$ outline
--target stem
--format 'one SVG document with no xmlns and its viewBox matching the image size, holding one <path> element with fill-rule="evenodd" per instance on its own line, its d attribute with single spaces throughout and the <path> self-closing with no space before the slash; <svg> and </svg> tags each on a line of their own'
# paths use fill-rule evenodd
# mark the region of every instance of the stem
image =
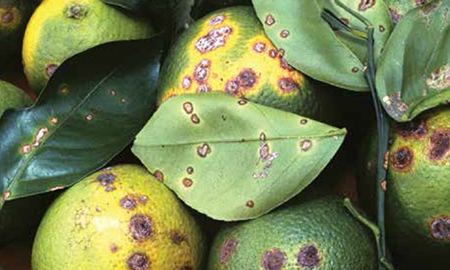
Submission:
<svg viewBox="0 0 450 270">
<path fill-rule="evenodd" d="M 375 84 L 375 80 L 376 72 L 374 56 L 374 28 L 370 21 L 361 15 L 346 6 L 339 0 L 335 0 L 336 4 L 354 16 L 366 26 L 367 32 L 367 38 L 368 60 L 366 77 L 371 93 L 376 113 L 378 134 L 378 147 L 377 170 L 377 202 L 379 238 L 378 245 L 378 270 L 384 270 L 389 269 L 387 261 L 385 225 L 385 193 L 387 169 L 385 165 L 385 155 L 388 149 L 389 123 L 385 112 L 379 100 Z"/>
</svg>

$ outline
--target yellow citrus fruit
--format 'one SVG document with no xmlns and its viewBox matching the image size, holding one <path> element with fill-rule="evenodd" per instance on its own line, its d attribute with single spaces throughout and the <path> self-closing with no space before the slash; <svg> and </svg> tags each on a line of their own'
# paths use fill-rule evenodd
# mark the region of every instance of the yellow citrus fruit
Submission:
<svg viewBox="0 0 450 270">
<path fill-rule="evenodd" d="M 44 0 L 33 14 L 26 29 L 22 53 L 26 74 L 32 89 L 40 91 L 58 66 L 69 57 L 100 44 L 113 41 L 138 39 L 150 37 L 154 32 L 152 25 L 142 18 L 134 17 L 127 13 L 104 3 L 99 0 Z"/>
<path fill-rule="evenodd" d="M 343 200 L 338 197 L 331 196 L 316 199 L 298 200 L 260 218 L 230 226 L 220 231 L 214 240 L 211 248 L 207 270 L 361 270 L 377 270 L 376 246 L 368 229 L 349 212 L 344 205 Z"/>
<path fill-rule="evenodd" d="M 55 200 L 46 213 L 39 227 L 33 247 L 32 256 L 32 264 L 33 270 L 142 270 L 200 270 L 204 245 L 201 231 L 187 210 L 165 186 L 143 168 L 137 165 L 119 165 L 93 174 L 72 187 Z"/>
<path fill-rule="evenodd" d="M 173 96 L 181 94 L 214 91 L 221 91 L 237 97 L 245 98 L 254 102 L 311 117 L 315 115 L 319 109 L 317 105 L 317 94 L 305 76 L 291 67 L 283 58 L 283 50 L 277 50 L 265 34 L 263 28 L 251 7 L 233 7 L 217 11 L 206 16 L 195 23 L 184 33 L 173 47 L 162 68 L 159 84 L 158 104 Z"/>
</svg>

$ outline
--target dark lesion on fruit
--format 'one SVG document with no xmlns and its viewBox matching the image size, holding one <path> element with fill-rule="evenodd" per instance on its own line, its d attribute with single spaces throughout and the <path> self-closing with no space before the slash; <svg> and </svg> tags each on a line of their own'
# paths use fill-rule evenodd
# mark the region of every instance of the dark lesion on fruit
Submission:
<svg viewBox="0 0 450 270">
<path fill-rule="evenodd" d="M 434 161 L 438 161 L 442 160 L 450 149 L 450 130 L 437 130 L 431 136 L 429 144 L 430 144 L 429 149 L 429 156 L 430 160 Z"/>
<path fill-rule="evenodd" d="M 185 242 L 185 238 L 182 233 L 181 233 L 177 231 L 173 231 L 172 233 L 171 231 L 170 239 L 172 243 L 176 245 L 180 245 L 184 240 Z"/>
<path fill-rule="evenodd" d="M 76 3 L 69 3 L 65 10 L 65 15 L 67 18 L 79 20 L 82 19 L 87 16 L 88 12 L 88 8 L 86 6 Z"/>
<path fill-rule="evenodd" d="M 137 204 L 137 203 L 136 199 L 131 196 L 126 196 L 119 200 L 121 207 L 127 210 L 132 210 L 136 208 Z"/>
<path fill-rule="evenodd" d="M 264 252 L 262 257 L 261 260 L 261 265 L 263 269 L 270 270 L 278 270 L 282 269 L 285 263 L 286 259 L 284 252 L 277 248 L 273 248 Z"/>
<path fill-rule="evenodd" d="M 223 242 L 219 252 L 219 263 L 221 264 L 225 264 L 228 262 L 235 251 L 238 245 L 238 242 L 236 238 L 228 238 Z"/>
<path fill-rule="evenodd" d="M 133 239 L 139 242 L 141 242 L 151 237 L 153 233 L 153 225 L 150 218 L 148 216 L 141 214 L 135 214 L 137 215 L 133 215 L 130 221 L 129 228 L 131 235 Z"/>
<path fill-rule="evenodd" d="M 372 7 L 376 4 L 376 1 L 374 0 L 361 0 L 361 1 L 358 8 L 360 11 L 364 11 Z"/>
<path fill-rule="evenodd" d="M 394 170 L 402 172 L 406 172 L 409 171 L 412 165 L 414 158 L 414 154 L 412 150 L 408 147 L 401 147 L 401 148 L 395 151 L 391 154 L 391 158 L 390 162 L 391 166 Z"/>
<path fill-rule="evenodd" d="M 302 268 L 313 269 L 320 265 L 320 257 L 318 249 L 313 245 L 307 245 L 309 246 L 302 247 L 298 253 L 297 256 L 297 261 L 298 265 L 302 267 Z"/>
<path fill-rule="evenodd" d="M 429 232 L 432 238 L 443 241 L 450 241 L 450 217 L 448 216 L 440 216 L 433 218 L 428 224 L 428 226 Z"/>
<path fill-rule="evenodd" d="M 53 64 L 48 64 L 45 68 L 45 74 L 47 78 L 50 78 L 54 73 L 58 67 L 58 66 L 59 65 L 51 63 Z"/>
<path fill-rule="evenodd" d="M 413 121 L 402 123 L 397 123 L 395 128 L 397 134 L 404 138 L 420 139 L 425 137 L 427 135 L 428 131 L 428 124 L 425 119 L 418 119 Z"/>
<path fill-rule="evenodd" d="M 140 253 L 136 252 L 136 253 L 131 254 L 127 261 L 127 266 L 128 264 L 129 269 L 134 270 L 145 270 L 150 269 L 150 262 L 148 256 L 142 253 Z"/>
</svg>

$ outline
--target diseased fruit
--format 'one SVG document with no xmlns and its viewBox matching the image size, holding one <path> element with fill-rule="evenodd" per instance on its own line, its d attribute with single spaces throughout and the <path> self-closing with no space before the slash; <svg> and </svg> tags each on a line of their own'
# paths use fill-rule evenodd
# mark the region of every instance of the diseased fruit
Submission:
<svg viewBox="0 0 450 270">
<path fill-rule="evenodd" d="M 183 269 L 200 270 L 204 245 L 203 236 L 194 220 L 185 208 L 166 187 L 139 165 L 120 165 L 97 172 L 81 181 L 61 195 L 48 210 L 40 226 L 33 246 L 32 259 L 33 270 L 81 270 L 112 270 L 179 270 Z"/>
<path fill-rule="evenodd" d="M 420 265 L 424 269 L 440 269 L 450 264 L 450 259 L 447 255 L 450 251 L 450 172 L 449 168 L 450 160 L 450 109 L 446 107 L 440 107 L 420 115 L 411 122 L 391 124 L 391 134 L 388 159 L 388 169 L 386 199 L 386 210 L 387 238 L 396 261 L 406 263 L 407 267 L 415 267 Z M 359 181 L 360 199 L 365 200 L 372 214 L 375 209 L 376 198 L 375 194 L 376 154 L 376 143 L 377 137 L 374 128 L 364 146 L 365 157 L 361 166 L 362 172 Z"/>
<path fill-rule="evenodd" d="M 436 0 L 385 0 L 386 4 L 388 5 L 390 14 L 393 22 L 395 24 L 397 24 L 408 11 L 415 8 L 422 6 L 434 1 Z"/>
<path fill-rule="evenodd" d="M 213 243 L 210 253 L 207 270 L 286 270 L 309 269 L 332 270 L 376 270 L 376 248 L 369 231 L 357 220 L 350 213 L 345 207 L 342 199 L 333 196 L 306 201 L 302 200 L 295 202 L 258 219 L 233 225 L 219 232 Z"/>
<path fill-rule="evenodd" d="M 154 32 L 153 28 L 147 20 L 133 16 L 129 13 L 104 3 L 99 0 L 45 0 L 36 10 L 32 16 L 26 30 L 22 52 L 26 75 L 33 90 L 40 91 L 45 85 L 49 78 L 63 61 L 76 54 L 100 44 L 113 41 L 149 38 Z"/>
<path fill-rule="evenodd" d="M 1 47 L 0 56 L 0 64 L 1 62 L 0 73 L 10 66 L 10 61 L 14 58 L 19 58 L 22 45 L 22 41 L 26 25 L 30 17 L 32 12 L 37 4 L 37 1 L 33 0 L 0 0 L 0 49 Z"/>
<path fill-rule="evenodd" d="M 162 68 L 159 84 L 158 104 L 173 96 L 188 93 L 196 93 L 214 91 L 221 91 L 236 97 L 241 97 L 260 104 L 292 112 L 318 120 L 323 111 L 330 111 L 331 104 L 324 97 L 319 107 L 319 100 L 325 91 L 331 89 L 317 89 L 307 77 L 292 68 L 283 58 L 283 50 L 277 50 L 267 37 L 252 8 L 248 7 L 233 7 L 217 11 L 206 16 L 195 23 L 182 35 L 173 47 Z"/>
<path fill-rule="evenodd" d="M 4 81 L 0 81 L 0 118 L 6 109 L 13 108 L 18 108 L 25 107 L 33 103 L 32 99 L 22 90 Z"/>
</svg>

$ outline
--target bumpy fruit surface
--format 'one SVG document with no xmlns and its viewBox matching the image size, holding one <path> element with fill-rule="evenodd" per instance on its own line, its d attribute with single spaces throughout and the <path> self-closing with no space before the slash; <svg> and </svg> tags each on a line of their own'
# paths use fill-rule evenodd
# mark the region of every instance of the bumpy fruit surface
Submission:
<svg viewBox="0 0 450 270">
<path fill-rule="evenodd" d="M 150 37 L 154 32 L 153 28 L 147 20 L 135 17 L 115 7 L 106 4 L 98 0 L 45 0 L 36 10 L 33 14 L 26 29 L 22 54 L 27 77 L 33 90 L 40 91 L 45 85 L 49 78 L 63 61 L 76 54 L 100 44 L 113 41 L 140 39 Z"/>
<path fill-rule="evenodd" d="M 66 191 L 52 205 L 47 212 L 40 226 L 33 246 L 32 259 L 33 270 L 95 270 L 178 270 L 185 269 L 200 270 L 203 250 L 203 237 L 193 218 L 171 192 L 144 169 L 136 165 L 120 165 L 93 174 Z"/>
<path fill-rule="evenodd" d="M 163 66 L 159 83 L 158 104 L 173 96 L 188 93 L 196 93 L 212 91 L 220 91 L 258 103 L 292 112 L 316 119 L 317 114 L 327 106 L 318 106 L 318 100 L 319 90 L 315 91 L 305 76 L 292 68 L 283 58 L 283 50 L 277 50 L 265 34 L 263 29 L 252 8 L 248 7 L 232 7 L 211 13 L 198 21 L 183 34 L 174 46 Z"/>
<path fill-rule="evenodd" d="M 286 270 L 309 269 L 332 270 L 376 270 L 376 253 L 374 243 L 368 230 L 357 220 L 350 213 L 345 207 L 342 199 L 335 197 L 324 197 L 318 199 L 295 202 L 258 219 L 234 225 L 219 232 L 213 243 L 209 257 L 208 270 Z"/>
<path fill-rule="evenodd" d="M 33 104 L 32 100 L 25 92 L 18 88 L 13 85 L 3 81 L 0 81 L 0 118 L 6 109 L 13 108 L 21 108 Z"/>
<path fill-rule="evenodd" d="M 412 122 L 391 124 L 391 142 L 389 149 L 387 187 L 386 215 L 388 239 L 396 260 L 405 263 L 410 267 L 415 267 L 419 265 L 425 269 L 436 269 L 440 266 L 446 266 L 450 265 L 450 259 L 447 255 L 450 251 L 450 172 L 449 168 L 450 162 L 450 108 L 442 107 L 420 115 Z M 376 137 L 374 128 L 367 143 L 366 154 L 364 161 L 364 170 L 361 175 L 360 184 L 361 198 L 371 198 L 372 202 L 369 206 L 373 213 L 375 200 L 376 146 Z"/>
</svg>

